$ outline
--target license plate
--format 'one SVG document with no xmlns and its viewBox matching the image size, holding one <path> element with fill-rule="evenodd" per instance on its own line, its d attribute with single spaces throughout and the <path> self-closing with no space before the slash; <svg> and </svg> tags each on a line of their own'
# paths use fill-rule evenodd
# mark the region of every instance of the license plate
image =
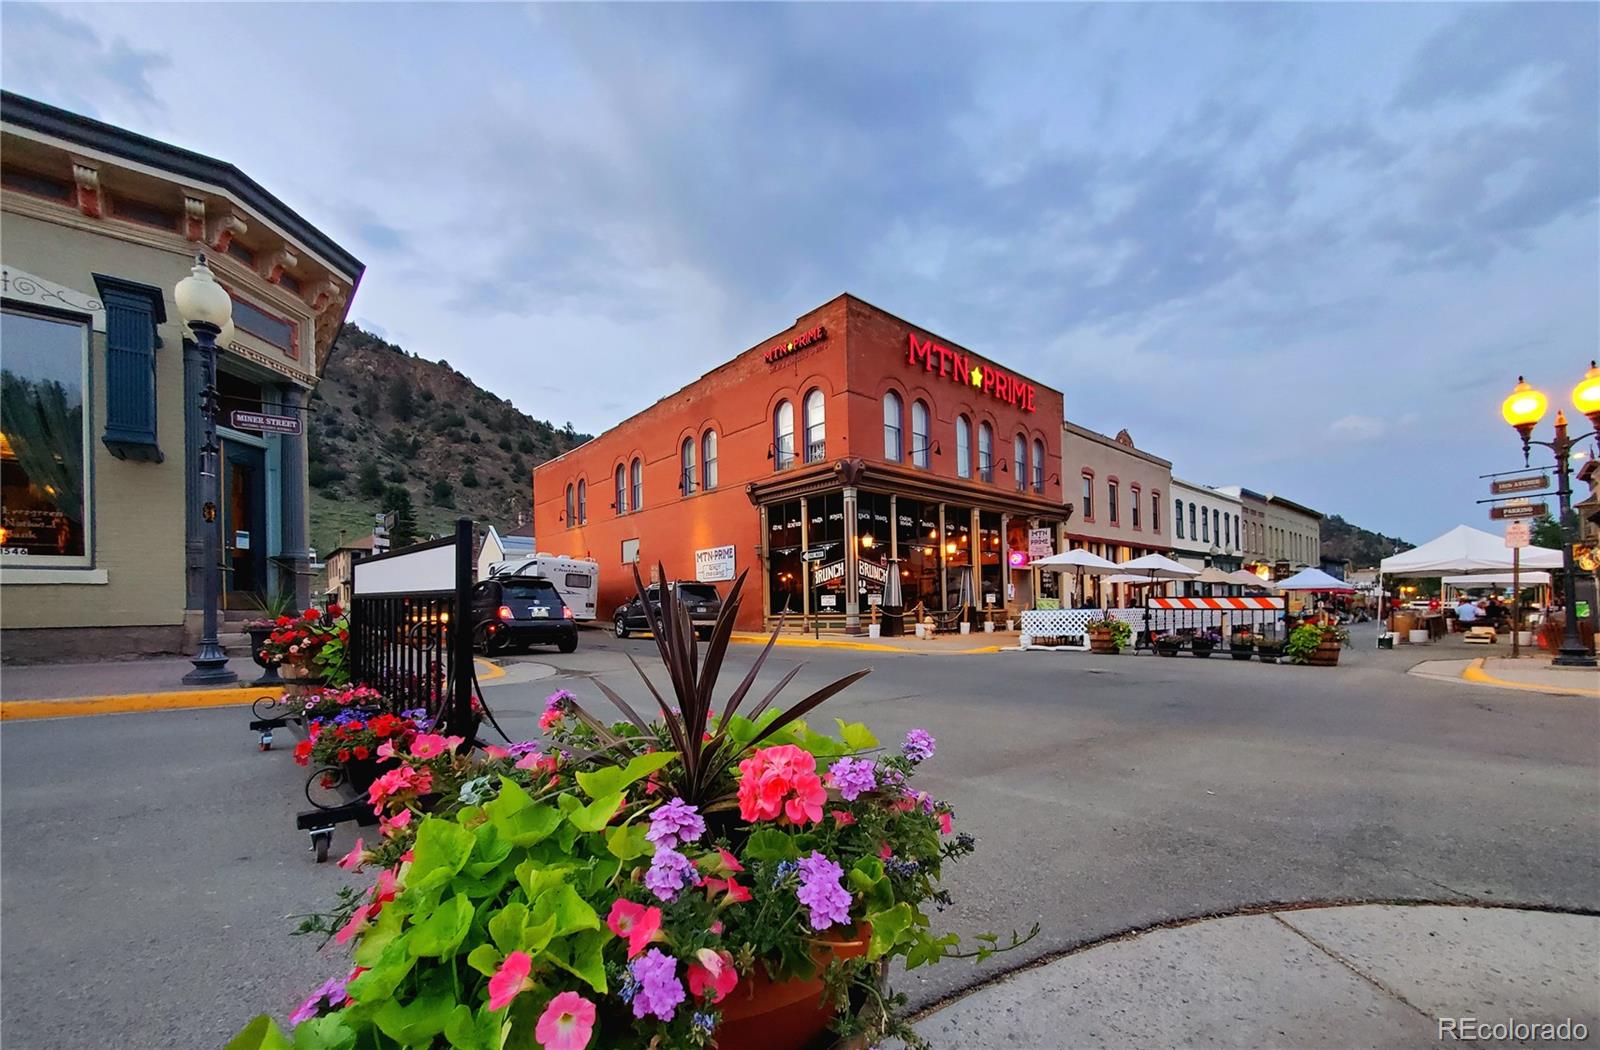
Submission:
<svg viewBox="0 0 1600 1050">
<path fill-rule="evenodd" d="M 531 614 L 532 618 L 548 618 L 549 614 L 549 610 L 544 607 L 538 607 L 536 606 L 531 608 Z"/>
</svg>

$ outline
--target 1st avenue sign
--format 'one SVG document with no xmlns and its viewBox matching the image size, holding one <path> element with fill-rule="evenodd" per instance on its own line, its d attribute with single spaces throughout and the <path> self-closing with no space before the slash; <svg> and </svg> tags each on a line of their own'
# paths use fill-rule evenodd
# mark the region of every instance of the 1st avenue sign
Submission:
<svg viewBox="0 0 1600 1050">
<path fill-rule="evenodd" d="M 1538 474 L 1506 478 L 1491 481 L 1491 495 L 1506 495 L 1518 493 L 1539 492 L 1548 488 L 1550 481 L 1548 474 Z"/>
<path fill-rule="evenodd" d="M 288 435 L 300 435 L 302 427 L 300 419 L 295 416 L 284 416 L 238 410 L 233 410 L 230 417 L 231 426 L 236 429 Z"/>
</svg>

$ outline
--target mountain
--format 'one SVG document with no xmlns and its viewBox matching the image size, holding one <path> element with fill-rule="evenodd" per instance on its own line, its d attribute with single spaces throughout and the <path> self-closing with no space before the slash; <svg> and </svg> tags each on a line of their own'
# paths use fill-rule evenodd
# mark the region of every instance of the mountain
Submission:
<svg viewBox="0 0 1600 1050">
<path fill-rule="evenodd" d="M 311 542 L 320 555 L 371 532 L 374 514 L 409 503 L 418 538 L 447 531 L 461 514 L 506 530 L 531 519 L 531 474 L 534 466 L 588 440 L 589 436 L 525 414 L 512 403 L 485 390 L 443 361 L 428 361 L 354 325 L 346 324 L 311 402 L 308 433 Z"/>
<path fill-rule="evenodd" d="M 1383 557 L 1411 548 L 1415 545 L 1396 537 L 1391 537 L 1376 533 L 1347 522 L 1338 515 L 1330 515 L 1321 522 L 1321 550 L 1324 557 L 1350 562 L 1353 568 L 1375 568 Z"/>
</svg>

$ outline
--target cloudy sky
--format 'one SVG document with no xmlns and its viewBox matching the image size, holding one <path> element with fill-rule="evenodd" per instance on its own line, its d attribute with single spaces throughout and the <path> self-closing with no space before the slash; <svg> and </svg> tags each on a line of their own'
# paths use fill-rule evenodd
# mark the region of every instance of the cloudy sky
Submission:
<svg viewBox="0 0 1600 1050">
<path fill-rule="evenodd" d="M 30 5 L 0 7 L 4 87 L 235 162 L 369 264 L 351 317 L 425 357 L 442 358 L 533 414 L 597 432 L 785 326 L 799 313 L 847 290 L 1065 391 L 1068 418 L 1111 433 L 1123 427 L 1191 480 L 1267 489 L 1417 541 L 1464 520 L 1485 526 L 1477 474 L 1521 465 L 1496 407 L 1520 371 L 1565 400 L 1600 342 L 1599 7 L 1591 4 L 958 6 Z"/>
</svg>

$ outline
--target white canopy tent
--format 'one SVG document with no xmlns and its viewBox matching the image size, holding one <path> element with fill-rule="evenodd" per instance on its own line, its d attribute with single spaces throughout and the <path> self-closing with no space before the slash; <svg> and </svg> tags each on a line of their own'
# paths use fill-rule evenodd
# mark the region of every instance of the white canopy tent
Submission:
<svg viewBox="0 0 1600 1050">
<path fill-rule="evenodd" d="M 1385 623 L 1383 576 L 1419 577 L 1510 575 L 1513 569 L 1513 550 L 1506 546 L 1503 537 L 1464 525 L 1460 525 L 1424 544 L 1380 561 L 1378 581 L 1380 598 L 1379 621 Z M 1561 552 L 1553 549 L 1529 546 L 1520 549 L 1519 565 L 1521 570 L 1559 569 L 1562 564 Z"/>
<path fill-rule="evenodd" d="M 1551 581 L 1550 573 L 1540 570 L 1521 571 L 1520 578 L 1514 580 L 1513 573 L 1493 573 L 1447 576 L 1442 578 L 1443 583 L 1462 589 L 1469 589 L 1487 587 L 1509 587 L 1515 583 L 1523 587 L 1530 587 L 1548 585 Z"/>
</svg>

